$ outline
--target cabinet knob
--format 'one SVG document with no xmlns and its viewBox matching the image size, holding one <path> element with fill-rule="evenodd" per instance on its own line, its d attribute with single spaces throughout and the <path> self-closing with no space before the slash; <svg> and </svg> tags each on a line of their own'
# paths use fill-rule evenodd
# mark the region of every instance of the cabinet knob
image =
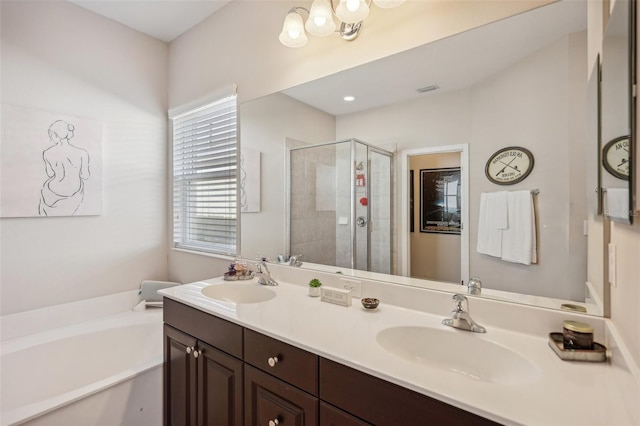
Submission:
<svg viewBox="0 0 640 426">
<path fill-rule="evenodd" d="M 193 353 L 194 358 L 198 358 L 200 354 L 200 352 L 196 350 L 194 350 Z"/>
<path fill-rule="evenodd" d="M 270 367 L 275 367 L 279 360 L 277 356 L 273 357 L 268 358 L 268 363 Z"/>
<path fill-rule="evenodd" d="M 188 354 L 192 354 L 190 353 L 192 352 L 194 348 L 192 347 L 187 347 L 186 349 L 186 353 Z"/>
<path fill-rule="evenodd" d="M 268 425 L 271 426 L 277 426 L 279 423 L 278 419 L 276 418 L 277 419 L 269 420 Z"/>
</svg>

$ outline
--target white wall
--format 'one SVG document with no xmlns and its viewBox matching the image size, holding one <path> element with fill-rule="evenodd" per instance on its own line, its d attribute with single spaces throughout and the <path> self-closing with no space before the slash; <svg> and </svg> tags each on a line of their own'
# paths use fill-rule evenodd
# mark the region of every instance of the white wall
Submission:
<svg viewBox="0 0 640 426">
<path fill-rule="evenodd" d="M 2 89 L 1 102 L 61 114 L 88 118 L 103 122 L 103 214 L 94 217 L 36 218 L 0 218 L 1 276 L 1 315 L 138 288 L 143 279 L 167 279 L 166 188 L 166 129 L 167 45 L 66 2 L 2 1 L 1 6 L 1 83 Z"/>
</svg>

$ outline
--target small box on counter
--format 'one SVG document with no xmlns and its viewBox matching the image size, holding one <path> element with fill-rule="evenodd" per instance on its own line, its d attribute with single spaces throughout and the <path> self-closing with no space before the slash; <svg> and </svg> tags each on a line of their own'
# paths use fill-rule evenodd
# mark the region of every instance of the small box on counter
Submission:
<svg viewBox="0 0 640 426">
<path fill-rule="evenodd" d="M 336 288 L 326 287 L 321 287 L 321 301 L 335 304 L 347 307 L 352 305 L 350 290 Z"/>
</svg>

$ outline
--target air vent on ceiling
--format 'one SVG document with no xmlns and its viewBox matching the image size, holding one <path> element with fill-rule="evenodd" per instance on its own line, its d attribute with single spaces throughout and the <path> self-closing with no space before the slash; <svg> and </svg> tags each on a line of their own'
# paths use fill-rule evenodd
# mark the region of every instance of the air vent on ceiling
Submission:
<svg viewBox="0 0 640 426">
<path fill-rule="evenodd" d="M 426 86 L 421 88 L 419 88 L 418 87 L 417 92 L 424 93 L 437 90 L 438 88 L 439 90 L 439 85 L 435 84 L 435 85 Z"/>
</svg>

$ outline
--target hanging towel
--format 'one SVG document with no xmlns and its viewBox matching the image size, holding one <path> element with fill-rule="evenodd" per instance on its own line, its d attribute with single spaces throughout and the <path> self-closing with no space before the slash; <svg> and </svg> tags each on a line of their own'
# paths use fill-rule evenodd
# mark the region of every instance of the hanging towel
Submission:
<svg viewBox="0 0 640 426">
<path fill-rule="evenodd" d="M 508 223 L 507 216 L 507 191 L 499 191 L 501 192 L 485 193 L 481 193 L 477 244 L 477 252 L 497 257 L 501 257 L 502 249 L 502 230 L 506 228 Z"/>
<path fill-rule="evenodd" d="M 507 193 L 508 228 L 502 231 L 502 250 L 501 259 L 506 261 L 528 265 L 537 262 L 536 233 L 534 206 L 531 191 L 512 191 Z"/>
<path fill-rule="evenodd" d="M 605 215 L 613 219 L 624 219 L 626 222 L 629 218 L 629 193 L 627 188 L 607 188 L 605 200 Z"/>
</svg>

